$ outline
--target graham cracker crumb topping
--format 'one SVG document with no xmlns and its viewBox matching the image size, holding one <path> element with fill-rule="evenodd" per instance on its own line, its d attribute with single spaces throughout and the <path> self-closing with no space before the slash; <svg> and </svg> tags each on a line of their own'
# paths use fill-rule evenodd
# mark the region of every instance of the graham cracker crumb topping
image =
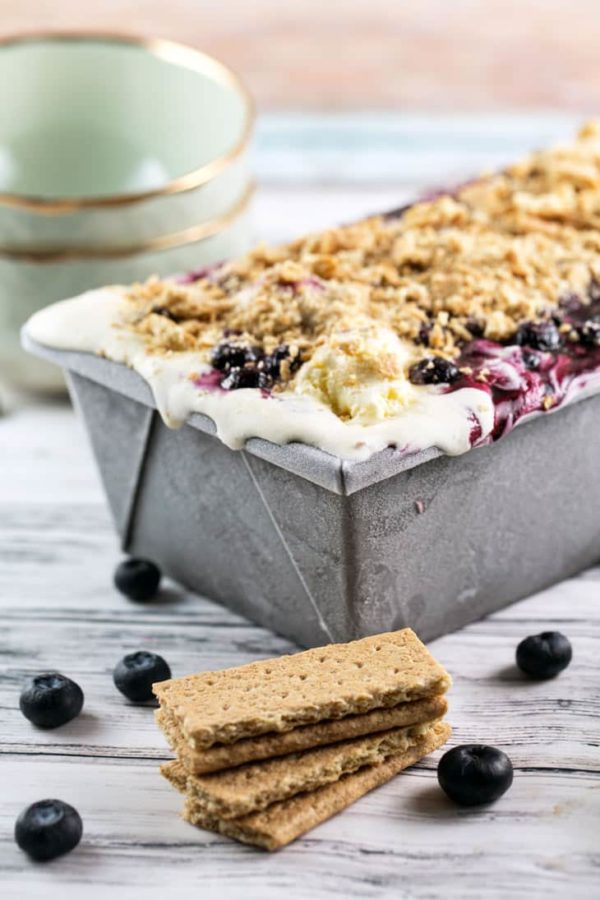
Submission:
<svg viewBox="0 0 600 900">
<path fill-rule="evenodd" d="M 275 248 L 261 245 L 241 259 L 215 268 L 191 284 L 155 279 L 131 287 L 129 326 L 144 339 L 148 352 L 158 354 L 185 351 L 201 352 L 208 363 L 213 349 L 225 340 L 269 355 L 284 348 L 277 370 L 276 386 L 285 386 L 296 374 L 295 360 L 305 362 L 333 335 L 344 335 L 345 353 L 361 360 L 373 329 L 388 328 L 415 350 L 411 362 L 433 354 L 453 361 L 467 342 L 480 336 L 502 343 L 511 342 L 522 323 L 547 320 L 565 297 L 575 294 L 587 304 L 589 285 L 600 279 L 600 123 L 584 125 L 574 143 L 536 152 L 500 173 L 473 181 L 450 193 L 415 204 L 396 217 L 375 216 L 352 225 L 326 230 Z M 369 356 L 369 366 L 381 369 L 382 378 L 394 375 L 397 361 L 383 354 L 380 359 Z"/>
</svg>

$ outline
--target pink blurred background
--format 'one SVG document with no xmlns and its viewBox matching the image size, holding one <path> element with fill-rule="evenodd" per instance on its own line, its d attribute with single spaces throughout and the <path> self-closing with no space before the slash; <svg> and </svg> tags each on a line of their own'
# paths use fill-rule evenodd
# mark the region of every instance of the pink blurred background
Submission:
<svg viewBox="0 0 600 900">
<path fill-rule="evenodd" d="M 600 109 L 600 4 L 595 0 L 407 0 L 151 0 L 0 0 L 0 34 L 51 28 L 116 30 L 175 38 L 196 45 L 228 62 L 244 76 L 262 109 L 331 110 L 391 109 L 446 111 L 553 109 L 588 112 Z"/>
</svg>

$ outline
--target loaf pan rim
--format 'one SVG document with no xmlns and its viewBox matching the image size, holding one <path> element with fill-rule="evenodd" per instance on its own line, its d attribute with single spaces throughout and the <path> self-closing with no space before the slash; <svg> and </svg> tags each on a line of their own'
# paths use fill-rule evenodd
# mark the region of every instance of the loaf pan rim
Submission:
<svg viewBox="0 0 600 900">
<path fill-rule="evenodd" d="M 443 456 L 453 459 L 436 447 L 410 454 L 402 454 L 393 448 L 387 448 L 374 454 L 366 460 L 347 460 L 316 447 L 298 442 L 281 445 L 256 437 L 246 441 L 243 451 L 303 478 L 334 493 L 346 496 Z M 21 331 L 22 346 L 29 352 L 56 364 L 150 408 L 156 410 L 156 404 L 150 387 L 142 376 L 127 366 L 90 352 L 51 348 L 36 341 L 29 336 L 26 324 Z M 218 439 L 214 420 L 205 414 L 193 413 L 185 423 L 191 427 Z M 562 409 L 562 405 L 550 410 L 531 413 L 514 427 L 527 426 Z M 469 449 L 467 453 L 493 451 L 494 443 Z M 570 401 L 569 405 L 590 398 L 585 395 Z M 499 439 L 511 438 L 509 433 Z"/>
</svg>

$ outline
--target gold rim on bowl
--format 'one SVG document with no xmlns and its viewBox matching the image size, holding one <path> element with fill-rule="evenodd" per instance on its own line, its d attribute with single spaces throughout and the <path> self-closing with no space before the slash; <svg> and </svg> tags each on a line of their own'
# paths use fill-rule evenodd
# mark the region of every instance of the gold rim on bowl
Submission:
<svg viewBox="0 0 600 900">
<path fill-rule="evenodd" d="M 56 198 L 0 192 L 0 205 L 27 209 L 33 213 L 51 215 L 73 213 L 83 209 L 115 207 L 133 204 L 157 197 L 180 193 L 195 189 L 208 182 L 237 159 L 247 147 L 253 130 L 255 115 L 254 103 L 247 89 L 239 77 L 227 66 L 215 58 L 191 46 L 160 38 L 149 38 L 109 32 L 66 31 L 34 32 L 0 38 L 0 52 L 7 47 L 24 43 L 59 42 L 120 43 L 144 48 L 151 54 L 169 63 L 204 74 L 221 84 L 233 88 L 242 98 L 245 110 L 244 122 L 241 135 L 235 145 L 223 155 L 183 175 L 175 177 L 159 187 L 139 192 L 93 197 Z"/>
<path fill-rule="evenodd" d="M 117 259 L 172 249 L 201 241 L 214 236 L 223 231 L 245 212 L 256 189 L 256 182 L 251 182 L 241 196 L 229 210 L 217 217 L 179 231 L 159 236 L 134 245 L 120 245 L 55 247 L 51 246 L 25 249 L 0 245 L 0 258 L 9 259 L 16 262 L 47 263 L 70 262 L 101 259 Z"/>
</svg>

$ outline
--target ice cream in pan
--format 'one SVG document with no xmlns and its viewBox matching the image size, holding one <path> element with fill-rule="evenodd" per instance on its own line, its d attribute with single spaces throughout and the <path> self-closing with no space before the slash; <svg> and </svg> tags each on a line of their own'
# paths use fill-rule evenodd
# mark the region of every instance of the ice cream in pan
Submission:
<svg viewBox="0 0 600 900">
<path fill-rule="evenodd" d="M 600 126 L 585 126 L 573 143 L 536 153 L 500 172 L 415 204 L 392 216 L 378 216 L 273 248 L 260 247 L 243 258 L 186 277 L 97 290 L 47 308 L 28 321 L 27 336 L 49 347 L 93 352 L 133 367 L 148 381 L 165 422 L 180 426 L 193 411 L 210 415 L 224 444 L 239 449 L 250 436 L 281 444 L 296 441 L 315 446 L 344 459 L 364 459 L 390 445 L 407 454 L 433 447 L 453 455 L 502 436 L 521 420 L 600 391 Z"/>
</svg>

